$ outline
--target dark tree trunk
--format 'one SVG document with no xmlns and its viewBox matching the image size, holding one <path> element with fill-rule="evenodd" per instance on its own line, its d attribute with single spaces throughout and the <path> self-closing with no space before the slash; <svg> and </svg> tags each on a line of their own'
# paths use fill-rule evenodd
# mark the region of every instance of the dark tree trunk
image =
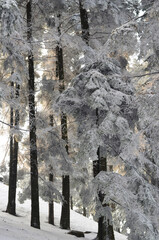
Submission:
<svg viewBox="0 0 159 240">
<path fill-rule="evenodd" d="M 9 182 L 8 199 L 8 203 L 7 207 L 6 212 L 10 213 L 8 214 L 16 215 L 16 190 L 17 172 L 17 158 L 15 158 L 14 153 L 14 139 L 12 134 L 11 133 L 10 140 L 10 158 L 9 175 Z M 12 107 L 11 106 L 10 113 L 10 124 L 12 130 L 14 123 L 14 112 Z M 11 93 L 11 99 L 13 99 L 14 93 L 14 84 L 15 83 L 11 82 L 11 88 L 12 86 Z"/>
<path fill-rule="evenodd" d="M 109 220 L 104 218 L 105 217 L 100 217 L 98 221 L 98 229 L 97 240 L 115 240 L 113 226 L 114 225 L 110 224 Z M 94 177 L 101 171 L 107 171 L 107 163 L 106 158 L 101 157 L 100 154 L 100 147 L 99 147 L 97 152 L 98 158 L 98 160 L 93 162 L 93 167 Z M 104 194 L 99 191 L 98 196 L 99 200 L 101 203 L 103 207 L 109 207 L 109 205 L 107 205 L 103 204 L 104 196 Z"/>
<path fill-rule="evenodd" d="M 88 15 L 87 11 L 84 7 L 83 4 L 83 0 L 79 0 L 79 4 L 80 16 L 81 24 L 82 34 L 82 38 L 87 45 L 89 45 L 89 41 L 90 35 L 89 30 Z M 86 209 L 87 208 L 83 207 L 83 216 L 86 216 Z"/>
<path fill-rule="evenodd" d="M 63 202 L 61 214 L 60 225 L 62 229 L 70 229 L 70 180 L 69 175 L 65 175 L 67 176 L 62 176 L 62 188 Z M 56 66 L 56 76 L 58 77 L 59 81 L 59 90 L 61 94 L 65 89 L 64 78 L 64 74 L 63 55 L 63 50 L 59 43 L 56 48 L 57 63 Z M 61 114 L 61 134 L 62 138 L 66 143 L 66 150 L 68 154 L 68 141 L 67 122 L 67 118 L 66 114 L 62 113 Z M 58 28 L 59 37 L 61 34 L 60 29 L 60 25 Z M 60 13 L 58 16 L 58 17 L 60 21 Z"/>
<path fill-rule="evenodd" d="M 62 194 L 64 199 L 63 202 L 61 216 L 60 225 L 62 229 L 70 229 L 70 180 L 69 175 L 64 175 L 66 176 L 62 176 Z M 62 139 L 65 140 L 66 144 L 66 150 L 68 154 L 68 143 L 67 126 L 67 118 L 66 114 L 62 113 L 61 116 L 61 129 Z"/>
<path fill-rule="evenodd" d="M 17 140 L 16 136 L 14 136 L 14 157 L 15 173 L 15 179 L 14 183 L 15 191 L 15 197 L 16 195 L 16 191 L 17 175 L 17 170 L 18 156 L 18 152 L 19 148 L 18 139 Z M 20 119 L 19 115 L 19 111 L 17 108 L 15 111 L 15 126 L 18 130 L 19 126 L 19 123 Z M 15 94 L 16 98 L 19 98 L 20 85 L 16 84 L 16 92 Z"/>
<path fill-rule="evenodd" d="M 54 204 L 53 200 L 50 199 L 49 204 L 49 224 L 55 225 L 54 224 Z M 52 182 L 53 182 L 53 175 L 51 172 L 49 175 L 49 181 Z"/>
<path fill-rule="evenodd" d="M 35 98 L 34 77 L 34 60 L 32 50 L 31 50 L 28 55 L 28 62 L 29 78 L 28 82 L 29 88 L 29 116 L 30 136 L 30 157 L 31 177 L 31 226 L 35 228 L 40 228 L 39 209 L 39 196 L 38 177 L 38 173 L 37 154 L 36 133 L 36 126 L 35 105 Z M 30 0 L 27 4 L 27 34 L 28 42 L 31 43 L 32 37 L 32 1 Z"/>
<path fill-rule="evenodd" d="M 71 206 L 71 210 L 73 210 L 73 197 L 71 196 L 70 200 Z"/>
<path fill-rule="evenodd" d="M 49 217 L 48 221 L 49 219 L 49 224 L 55 225 L 54 224 L 54 203 L 52 199 L 50 199 L 49 204 Z M 53 182 L 53 174 L 50 172 L 52 172 L 52 168 L 50 166 L 49 181 L 52 182 Z M 54 125 L 53 119 L 53 115 L 50 115 L 50 126 L 53 127 Z"/>
<path fill-rule="evenodd" d="M 90 38 L 89 30 L 88 15 L 87 11 L 83 6 L 83 0 L 79 0 L 79 5 L 80 15 L 81 23 L 82 35 L 82 39 L 87 43 L 85 44 L 89 45 L 89 36 Z"/>
<path fill-rule="evenodd" d="M 87 213 L 86 209 L 87 208 L 83 207 L 83 216 L 85 216 L 86 218 Z"/>
<path fill-rule="evenodd" d="M 61 215 L 60 224 L 61 228 L 64 229 L 70 229 L 70 208 L 69 204 L 70 192 L 70 185 L 69 176 L 62 176 L 62 192 L 64 200 L 63 202 Z"/>
<path fill-rule="evenodd" d="M 97 240 L 115 240 L 114 234 L 113 227 L 109 221 L 109 219 L 107 219 L 103 216 L 98 219 L 98 229 Z M 102 157 L 101 154 L 101 148 L 99 145 L 97 152 L 98 160 L 94 161 L 93 162 L 93 169 L 94 177 L 101 171 L 107 171 L 107 163 L 106 158 Z M 109 207 L 109 205 L 103 204 L 104 197 L 105 197 L 103 193 L 100 191 L 99 190 L 98 196 L 99 200 L 101 203 L 103 207 Z M 97 108 L 96 112 L 97 122 L 97 127 L 99 124 L 99 112 Z"/>
</svg>

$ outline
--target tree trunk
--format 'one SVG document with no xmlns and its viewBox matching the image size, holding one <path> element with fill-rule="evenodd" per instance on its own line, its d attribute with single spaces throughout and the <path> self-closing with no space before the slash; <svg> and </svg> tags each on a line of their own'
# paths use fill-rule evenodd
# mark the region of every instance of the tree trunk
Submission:
<svg viewBox="0 0 159 240">
<path fill-rule="evenodd" d="M 64 199 L 63 202 L 61 216 L 60 225 L 62 229 L 70 229 L 70 180 L 69 175 L 64 175 L 66 176 L 62 176 L 62 194 Z M 67 125 L 67 118 L 66 114 L 62 113 L 61 116 L 61 130 L 62 138 L 66 143 L 66 150 L 68 154 L 68 142 Z"/>
<path fill-rule="evenodd" d="M 71 196 L 70 198 L 71 210 L 73 210 L 73 197 Z"/>
<path fill-rule="evenodd" d="M 53 200 L 50 199 L 49 204 L 49 224 L 55 225 L 54 224 L 54 204 Z M 52 182 L 53 182 L 53 175 L 51 172 L 49 175 L 49 181 Z"/>
<path fill-rule="evenodd" d="M 83 0 L 79 0 L 79 4 L 80 16 L 81 24 L 82 34 L 82 38 L 87 45 L 89 45 L 89 36 L 90 38 L 89 30 L 88 15 L 87 11 L 84 7 L 83 4 Z M 83 207 L 83 216 L 86 216 L 86 209 L 87 208 Z"/>
<path fill-rule="evenodd" d="M 49 217 L 48 221 L 49 219 L 49 224 L 55 225 L 54 224 L 54 201 L 51 199 L 50 198 L 49 205 Z M 50 166 L 49 181 L 52 182 L 53 182 L 53 174 L 51 173 L 52 169 Z M 52 128 L 54 124 L 53 121 L 53 115 L 50 115 L 50 126 L 52 126 Z"/>
<path fill-rule="evenodd" d="M 14 154 L 14 141 L 12 133 L 10 136 L 10 158 L 9 175 L 9 181 L 8 198 L 8 203 L 7 207 L 6 212 L 10 213 L 8 214 L 16 215 L 16 190 L 17 172 L 17 163 Z M 12 107 L 11 106 L 10 113 L 10 125 L 11 130 L 12 130 L 14 123 L 14 112 Z M 11 87 L 12 87 L 11 91 L 12 91 L 11 95 L 11 99 L 13 99 L 14 93 L 14 84 L 15 83 L 11 82 Z"/>
<path fill-rule="evenodd" d="M 98 219 L 98 229 L 97 240 L 115 240 L 113 228 L 113 226 L 105 216 L 103 216 Z M 107 171 L 107 163 L 106 158 L 102 157 L 101 154 L 101 148 L 99 145 L 97 152 L 98 160 L 94 161 L 93 162 L 93 169 L 94 177 L 101 171 Z M 100 202 L 103 207 L 104 208 L 108 210 L 109 206 L 109 204 L 103 204 L 104 197 L 105 197 L 103 193 L 100 191 L 99 190 L 98 197 Z M 97 127 L 99 124 L 99 111 L 97 108 L 96 112 L 97 122 Z"/>
<path fill-rule="evenodd" d="M 38 177 L 38 173 L 37 154 L 36 133 L 36 127 L 35 106 L 35 98 L 34 77 L 34 60 L 32 51 L 31 49 L 28 55 L 28 62 L 29 78 L 28 82 L 29 88 L 29 116 L 30 136 L 30 157 L 31 177 L 31 226 L 35 228 L 40 228 L 39 209 L 39 196 Z M 32 37 L 32 1 L 30 0 L 27 4 L 27 34 L 28 42 L 31 43 Z"/>
<path fill-rule="evenodd" d="M 83 216 L 87 217 L 85 216 L 87 216 L 87 212 L 85 207 L 83 207 Z"/>
<path fill-rule="evenodd" d="M 62 229 L 70 229 L 70 208 L 69 204 L 70 190 L 70 185 L 69 176 L 62 176 L 62 192 L 64 200 L 63 201 L 62 210 L 61 214 L 60 225 Z"/>
<path fill-rule="evenodd" d="M 63 202 L 61 214 L 60 225 L 62 229 L 70 229 L 70 180 L 69 175 L 65 175 L 67 176 L 62 176 L 62 188 Z M 56 48 L 56 54 L 57 58 L 56 67 L 56 76 L 58 77 L 59 81 L 59 90 L 61 94 L 65 89 L 64 78 L 63 53 L 63 50 L 59 43 Z M 67 123 L 67 118 L 66 114 L 62 113 L 61 114 L 61 134 L 62 138 L 66 143 L 66 150 L 68 154 L 68 142 Z M 58 29 L 59 37 L 61 34 L 60 29 L 60 25 L 59 24 Z M 58 14 L 59 21 L 60 23 L 60 14 Z"/>
<path fill-rule="evenodd" d="M 80 15 L 81 23 L 82 35 L 82 39 L 87 43 L 85 44 L 89 45 L 89 36 L 90 38 L 89 30 L 88 15 L 87 11 L 83 6 L 83 0 L 79 0 L 79 5 Z"/>
</svg>

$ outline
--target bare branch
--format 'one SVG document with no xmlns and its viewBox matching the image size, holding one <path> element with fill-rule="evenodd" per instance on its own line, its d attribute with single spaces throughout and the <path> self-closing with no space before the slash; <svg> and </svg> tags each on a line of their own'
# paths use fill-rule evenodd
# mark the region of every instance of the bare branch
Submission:
<svg viewBox="0 0 159 240">
<path fill-rule="evenodd" d="M 157 72 L 145 73 L 147 74 L 136 75 L 128 77 L 129 78 L 138 78 L 151 75 L 159 74 L 159 71 L 155 71 Z"/>
<path fill-rule="evenodd" d="M 7 123 L 0 120 L 1 123 L 8 126 L 17 130 L 24 131 L 28 132 L 29 130 L 19 128 L 11 125 Z"/>
</svg>

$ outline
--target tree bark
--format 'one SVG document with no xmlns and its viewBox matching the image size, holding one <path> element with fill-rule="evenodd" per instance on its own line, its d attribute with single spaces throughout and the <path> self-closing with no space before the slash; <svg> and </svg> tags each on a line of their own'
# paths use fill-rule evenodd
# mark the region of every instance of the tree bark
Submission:
<svg viewBox="0 0 159 240">
<path fill-rule="evenodd" d="M 87 217 L 85 216 L 87 216 L 87 212 L 85 207 L 83 207 L 83 216 Z"/>
<path fill-rule="evenodd" d="M 55 225 L 54 224 L 54 201 L 51 199 L 50 198 L 49 205 L 49 224 Z M 52 169 L 52 167 L 50 167 L 49 180 L 51 182 L 53 182 L 53 174 L 51 173 Z M 53 115 L 50 115 L 50 125 L 52 128 L 54 124 L 53 121 Z"/>
<path fill-rule="evenodd" d="M 10 213 L 8 214 L 16 215 L 16 191 L 17 173 L 17 157 L 15 157 L 14 152 L 14 139 L 12 133 L 10 136 L 10 158 L 9 175 L 9 181 L 8 198 L 8 203 L 7 207 L 6 212 Z M 11 106 L 10 113 L 10 127 L 12 130 L 14 123 L 14 111 L 12 107 Z M 12 87 L 11 91 L 12 91 L 11 95 L 11 99 L 13 99 L 14 95 L 14 84 L 15 83 L 11 82 L 11 87 Z"/>
<path fill-rule="evenodd" d="M 62 176 L 62 194 L 64 199 L 63 202 L 61 216 L 60 225 L 62 229 L 70 229 L 70 180 L 69 175 L 64 175 L 66 176 Z M 61 130 L 62 138 L 66 143 L 66 150 L 68 154 L 68 142 L 67 125 L 67 118 L 66 114 L 62 113 L 61 116 Z"/>
<path fill-rule="evenodd" d="M 69 204 L 70 188 L 70 184 L 69 177 L 67 174 L 66 176 L 62 176 L 62 192 L 64 200 L 63 201 L 62 210 L 61 214 L 60 225 L 62 229 L 70 229 L 70 208 Z"/>
<path fill-rule="evenodd" d="M 28 81 L 29 91 L 29 116 L 30 136 L 30 157 L 31 177 L 31 226 L 35 228 L 40 228 L 39 209 L 39 196 L 38 177 L 38 171 L 37 154 L 36 133 L 36 126 L 35 105 L 35 93 L 34 82 L 35 78 L 34 73 L 34 59 L 33 54 L 31 49 L 28 54 L 28 63 L 29 77 Z M 32 37 L 32 0 L 28 0 L 30 1 L 27 4 L 27 34 L 28 42 L 31 43 Z"/>
<path fill-rule="evenodd" d="M 70 180 L 69 175 L 64 175 L 66 176 L 62 176 L 62 188 L 63 202 L 61 214 L 60 225 L 62 229 L 70 229 Z M 58 77 L 59 81 L 59 92 L 62 93 L 65 89 L 64 78 L 64 74 L 63 55 L 63 50 L 59 43 L 56 48 L 57 63 L 56 64 L 56 76 Z M 67 117 L 65 113 L 61 113 L 61 135 L 62 139 L 66 142 L 66 150 L 68 154 L 68 141 L 67 122 Z M 61 34 L 60 29 L 60 25 L 59 24 L 58 29 L 59 37 Z M 59 21 L 60 23 L 60 14 L 58 14 Z"/>
<path fill-rule="evenodd" d="M 64 199 L 63 202 L 61 216 L 60 225 L 62 229 L 70 229 L 70 180 L 69 175 L 65 175 L 67 176 L 62 176 L 62 194 Z M 59 90 L 61 94 L 63 92 L 65 88 L 64 83 L 64 79 L 63 60 L 63 53 L 62 48 L 58 46 L 57 49 L 58 62 L 58 66 L 59 70 L 58 69 L 59 77 Z M 62 138 L 66 143 L 66 150 L 68 154 L 68 142 L 67 123 L 67 117 L 65 113 L 61 113 L 61 134 Z"/>
<path fill-rule="evenodd" d="M 73 210 L 73 197 L 71 196 L 70 200 L 71 206 L 71 210 Z"/>
<path fill-rule="evenodd" d="M 54 201 L 50 199 L 49 204 L 49 224 L 55 225 L 54 224 Z M 52 182 L 53 182 L 53 175 L 51 172 L 49 175 L 49 181 Z"/>
<path fill-rule="evenodd" d="M 79 0 L 79 6 L 80 14 L 81 24 L 82 34 L 82 38 L 85 42 L 88 46 L 89 44 L 89 40 L 90 36 L 89 31 L 88 14 L 86 9 L 84 8 L 83 4 L 83 0 Z"/>
</svg>

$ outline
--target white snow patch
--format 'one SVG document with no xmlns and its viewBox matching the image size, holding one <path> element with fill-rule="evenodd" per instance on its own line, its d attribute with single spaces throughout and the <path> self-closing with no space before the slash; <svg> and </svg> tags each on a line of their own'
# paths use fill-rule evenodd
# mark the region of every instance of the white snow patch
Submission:
<svg viewBox="0 0 159 240">
<path fill-rule="evenodd" d="M 18 217 L 15 217 L 4 212 L 2 212 L 6 210 L 8 191 L 8 187 L 2 183 L 0 183 L 1 194 L 0 195 L 0 240 L 58 240 L 70 240 L 77 239 L 75 236 L 67 235 L 68 230 L 63 230 L 58 227 L 59 225 L 61 208 L 60 204 L 55 203 L 55 226 L 48 224 L 47 216 L 48 212 L 48 204 L 40 199 L 40 212 L 41 226 L 41 230 L 30 227 L 30 200 L 25 201 L 25 203 L 21 204 L 17 201 L 17 213 Z M 91 239 L 95 238 L 97 230 L 97 223 L 71 210 L 71 228 L 80 231 L 89 231 L 93 233 L 89 234 L 85 234 L 85 238 L 79 238 L 82 239 Z M 115 240 L 127 240 L 127 237 L 115 232 Z"/>
</svg>

